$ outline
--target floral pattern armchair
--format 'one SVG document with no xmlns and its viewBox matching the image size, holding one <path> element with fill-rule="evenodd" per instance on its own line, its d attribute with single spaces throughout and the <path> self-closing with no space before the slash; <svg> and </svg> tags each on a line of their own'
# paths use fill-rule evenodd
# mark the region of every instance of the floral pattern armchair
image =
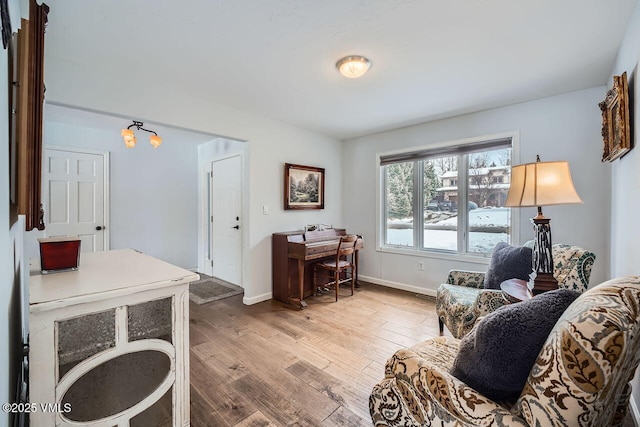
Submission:
<svg viewBox="0 0 640 427">
<path fill-rule="evenodd" d="M 399 350 L 386 364 L 384 379 L 374 387 L 369 400 L 370 411 L 374 426 L 422 426 L 427 425 L 480 426 L 619 426 L 623 424 L 630 393 L 629 381 L 633 378 L 640 359 L 640 276 L 610 280 L 586 291 L 565 311 L 549 335 L 532 368 L 524 388 L 516 402 L 495 402 L 482 395 L 448 373 L 458 351 L 459 339 L 439 337 L 426 341 L 411 348 Z"/>
<path fill-rule="evenodd" d="M 455 338 L 461 338 L 472 329 L 478 318 L 483 316 L 510 302 L 500 290 L 484 289 L 484 273 L 467 271 L 453 270 L 449 272 L 448 280 L 437 289 L 436 308 L 441 335 L 445 325 Z M 588 287 L 592 266 L 595 260 L 595 254 L 579 247 L 563 244 L 553 244 L 552 249 L 554 264 L 554 276 L 558 282 L 559 287 L 567 288 L 583 293 Z"/>
</svg>

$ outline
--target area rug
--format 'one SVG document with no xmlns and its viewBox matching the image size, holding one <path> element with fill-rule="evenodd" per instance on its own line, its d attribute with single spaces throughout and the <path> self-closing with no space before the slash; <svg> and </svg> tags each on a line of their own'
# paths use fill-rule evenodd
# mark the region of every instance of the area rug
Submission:
<svg viewBox="0 0 640 427">
<path fill-rule="evenodd" d="M 195 282 L 192 282 L 189 287 L 190 293 L 190 300 L 199 305 L 219 300 L 240 294 L 243 294 L 243 288 L 220 279 L 203 275 L 201 275 L 201 279 Z"/>
</svg>

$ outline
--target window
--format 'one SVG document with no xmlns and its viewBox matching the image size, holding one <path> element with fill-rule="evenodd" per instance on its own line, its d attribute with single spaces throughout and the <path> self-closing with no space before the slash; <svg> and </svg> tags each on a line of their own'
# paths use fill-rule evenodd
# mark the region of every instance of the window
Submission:
<svg viewBox="0 0 640 427">
<path fill-rule="evenodd" d="M 490 254 L 495 244 L 501 241 L 511 242 L 511 209 L 504 206 L 509 187 L 512 150 L 512 136 L 495 139 L 483 139 L 408 152 L 380 156 L 383 210 L 381 229 L 383 233 L 382 246 L 389 248 L 410 248 L 435 252 L 480 255 Z"/>
<path fill-rule="evenodd" d="M 414 204 L 413 205 L 414 182 L 413 172 L 414 166 L 414 162 L 407 162 L 405 163 L 398 163 L 389 165 L 385 167 L 386 196 L 386 215 L 388 227 L 385 243 L 395 245 L 413 246 L 413 230 Z"/>
</svg>

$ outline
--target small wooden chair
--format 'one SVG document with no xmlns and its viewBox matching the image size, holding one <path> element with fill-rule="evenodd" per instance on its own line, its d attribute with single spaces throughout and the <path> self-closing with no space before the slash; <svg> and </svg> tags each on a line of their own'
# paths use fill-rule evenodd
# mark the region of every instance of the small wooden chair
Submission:
<svg viewBox="0 0 640 427">
<path fill-rule="evenodd" d="M 356 265 L 354 260 L 355 248 L 358 237 L 357 235 L 347 235 L 340 238 L 335 258 L 314 264 L 313 284 L 316 295 L 318 288 L 317 284 L 318 268 L 331 271 L 334 279 L 323 286 L 335 286 L 336 302 L 338 299 L 339 285 L 342 283 L 351 282 L 351 296 L 354 292 L 356 269 Z M 341 278 L 341 273 L 350 270 L 350 277 Z"/>
</svg>

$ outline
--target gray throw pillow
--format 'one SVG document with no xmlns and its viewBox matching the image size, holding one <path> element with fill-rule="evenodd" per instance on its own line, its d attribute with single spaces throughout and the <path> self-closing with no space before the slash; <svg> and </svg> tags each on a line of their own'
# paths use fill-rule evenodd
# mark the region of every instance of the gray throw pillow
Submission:
<svg viewBox="0 0 640 427">
<path fill-rule="evenodd" d="M 540 294 L 529 300 L 501 307 L 480 320 L 468 334 L 461 340 L 459 351 L 455 359 L 450 373 L 485 396 L 496 401 L 518 397 L 525 384 L 531 369 L 549 334 L 564 311 L 580 294 L 567 289 L 559 289 Z"/>
<path fill-rule="evenodd" d="M 533 270 L 532 265 L 532 249 L 524 246 L 513 246 L 504 242 L 500 242 L 494 247 L 488 268 L 484 278 L 484 285 L 485 289 L 500 289 L 500 285 L 503 281 L 515 278 L 528 281 L 529 277 Z"/>
</svg>

